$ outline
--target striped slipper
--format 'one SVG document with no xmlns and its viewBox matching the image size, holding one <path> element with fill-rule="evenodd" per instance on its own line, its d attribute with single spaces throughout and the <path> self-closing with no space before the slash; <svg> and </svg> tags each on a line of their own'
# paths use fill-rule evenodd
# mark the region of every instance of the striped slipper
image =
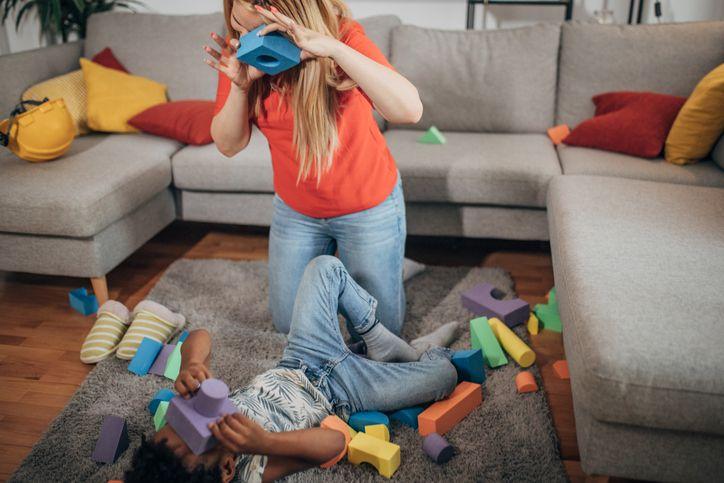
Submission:
<svg viewBox="0 0 724 483">
<path fill-rule="evenodd" d="M 185 317 L 172 311 L 159 303 L 149 300 L 144 300 L 135 307 L 132 314 L 132 321 L 128 330 L 121 341 L 116 354 L 119 359 L 132 360 L 142 340 L 147 337 L 163 344 L 167 342 L 182 329 L 185 323 Z"/>
<path fill-rule="evenodd" d="M 108 300 L 98 309 L 96 322 L 86 337 L 81 349 L 80 358 L 83 363 L 90 364 L 96 363 L 106 358 L 115 352 L 130 323 L 130 316 L 129 311 L 122 303 L 112 300 Z"/>
</svg>

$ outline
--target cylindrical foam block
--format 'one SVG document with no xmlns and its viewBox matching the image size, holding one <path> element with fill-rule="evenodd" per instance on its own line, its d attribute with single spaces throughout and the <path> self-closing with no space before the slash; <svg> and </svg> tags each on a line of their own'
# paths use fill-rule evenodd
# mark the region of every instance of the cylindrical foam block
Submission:
<svg viewBox="0 0 724 483">
<path fill-rule="evenodd" d="M 450 460 L 454 455 L 454 448 L 447 442 L 445 438 L 436 433 L 431 433 L 423 438 L 423 449 L 430 458 L 438 464 L 443 464 Z"/>
<path fill-rule="evenodd" d="M 505 324 L 497 318 L 490 318 L 488 322 L 493 332 L 500 343 L 509 355 L 522 367 L 530 367 L 535 361 L 535 352 L 531 349 Z"/>
<path fill-rule="evenodd" d="M 207 417 L 217 417 L 222 409 L 222 405 L 228 396 L 229 392 L 228 386 L 222 381 L 217 379 L 207 379 L 201 385 L 198 392 L 194 398 L 194 409 L 200 414 Z"/>
</svg>

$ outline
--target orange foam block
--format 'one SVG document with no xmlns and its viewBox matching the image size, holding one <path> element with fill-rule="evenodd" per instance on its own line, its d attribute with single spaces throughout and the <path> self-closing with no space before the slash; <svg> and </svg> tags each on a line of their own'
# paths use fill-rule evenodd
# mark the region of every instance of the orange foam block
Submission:
<svg viewBox="0 0 724 483">
<path fill-rule="evenodd" d="M 553 369 L 555 374 L 558 378 L 566 380 L 570 379 L 570 375 L 568 365 L 566 360 L 560 360 L 553 363 Z"/>
<path fill-rule="evenodd" d="M 329 468 L 333 466 L 346 455 L 349 444 L 351 440 L 357 433 L 351 428 L 340 418 L 334 415 L 330 415 L 323 420 L 320 424 L 320 427 L 335 430 L 342 433 L 345 439 L 345 448 L 335 457 L 321 465 L 322 468 Z"/>
<path fill-rule="evenodd" d="M 561 124 L 548 129 L 547 132 L 549 137 L 554 145 L 558 145 L 570 134 L 570 130 L 569 126 L 565 124 Z"/>
<path fill-rule="evenodd" d="M 516 377 L 515 382 L 519 393 L 537 392 L 538 387 L 534 377 L 529 371 L 521 371 Z"/>
<path fill-rule="evenodd" d="M 458 384 L 454 391 L 445 399 L 437 402 L 428 407 L 427 409 L 418 415 L 418 431 L 423 437 L 435 432 L 441 435 L 448 431 L 463 419 L 474 409 L 482 403 L 482 392 L 481 385 L 465 381 Z"/>
</svg>

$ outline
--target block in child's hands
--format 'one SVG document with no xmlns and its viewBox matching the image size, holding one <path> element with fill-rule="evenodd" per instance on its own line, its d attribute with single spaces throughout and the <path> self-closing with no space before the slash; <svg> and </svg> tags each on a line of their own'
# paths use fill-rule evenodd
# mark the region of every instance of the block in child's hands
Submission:
<svg viewBox="0 0 724 483">
<path fill-rule="evenodd" d="M 141 342 L 136 353 L 128 366 L 128 370 L 133 373 L 140 376 L 146 375 L 151 367 L 162 348 L 163 344 L 155 340 L 145 337 Z"/>
<path fill-rule="evenodd" d="M 100 434 L 97 440 L 91 459 L 96 462 L 105 463 L 114 463 L 121 454 L 128 448 L 129 442 L 126 423 L 124 419 L 113 415 L 109 415 L 104 417 L 101 427 Z"/>
<path fill-rule="evenodd" d="M 511 327 L 524 323 L 528 320 L 530 311 L 530 305 L 525 301 L 519 298 L 508 300 L 500 300 L 504 294 L 492 285 L 487 283 L 483 283 L 473 287 L 461 295 L 462 305 L 476 316 L 495 317 L 501 320 L 507 325 Z"/>
<path fill-rule="evenodd" d="M 359 464 L 365 462 L 373 465 L 382 476 L 391 478 L 394 473 L 400 465 L 400 446 L 374 437 L 360 431 L 352 440 L 348 447 L 348 460 L 354 464 Z"/>
<path fill-rule="evenodd" d="M 301 50 L 283 35 L 278 32 L 272 32 L 262 36 L 257 35 L 266 25 L 262 24 L 239 39 L 240 44 L 237 50 L 237 59 L 241 62 L 251 65 L 269 75 L 274 75 L 300 64 Z"/>
<path fill-rule="evenodd" d="M 450 395 L 446 399 L 436 402 L 429 407 L 418 416 L 418 430 L 422 437 L 434 432 L 442 435 L 447 432 L 464 418 L 478 406 L 482 403 L 482 390 L 480 385 L 468 382 L 461 382 Z"/>
<path fill-rule="evenodd" d="M 418 429 L 418 415 L 425 409 L 420 406 L 415 406 L 417 407 L 404 408 L 396 411 L 389 414 L 389 417 L 391 420 L 398 421 L 416 430 Z"/>
<path fill-rule="evenodd" d="M 377 424 L 365 426 L 365 433 L 369 434 L 369 435 L 382 440 L 386 441 L 390 441 L 390 435 L 389 430 L 387 426 L 383 424 Z"/>
<path fill-rule="evenodd" d="M 473 350 L 458 351 L 453 354 L 451 361 L 457 370 L 458 376 L 458 382 L 467 381 L 481 384 L 485 381 L 486 377 L 483 361 L 483 354 L 482 349 L 471 349 Z"/>
<path fill-rule="evenodd" d="M 166 416 L 167 422 L 186 443 L 194 454 L 198 455 L 215 446 L 217 442 L 208 427 L 209 423 L 216 421 L 219 417 L 237 412 L 237 408 L 228 398 L 229 391 L 227 385 L 218 379 L 207 379 L 201 385 L 197 393 L 191 399 L 185 399 L 180 396 L 176 396 L 171 400 Z"/>
<path fill-rule="evenodd" d="M 359 432 L 364 431 L 365 426 L 377 424 L 383 424 L 389 427 L 389 418 L 383 413 L 376 411 L 365 411 L 355 413 L 350 416 L 348 423 L 352 428 Z"/>
<path fill-rule="evenodd" d="M 436 433 L 431 433 L 423 438 L 423 450 L 430 458 L 438 464 L 443 464 L 450 460 L 455 454 L 454 448 L 450 445 L 444 437 Z"/>
</svg>

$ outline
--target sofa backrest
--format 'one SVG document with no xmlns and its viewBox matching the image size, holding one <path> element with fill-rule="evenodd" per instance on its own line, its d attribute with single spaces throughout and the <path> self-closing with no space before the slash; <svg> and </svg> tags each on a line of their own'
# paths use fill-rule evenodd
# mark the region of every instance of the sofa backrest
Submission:
<svg viewBox="0 0 724 483">
<path fill-rule="evenodd" d="M 574 22 L 564 24 L 562 28 L 557 110 L 556 121 L 573 127 L 594 114 L 594 107 L 591 98 L 596 94 L 618 90 L 637 91 L 646 91 L 683 96 L 688 96 L 701 78 L 724 61 L 724 22 L 703 22 L 676 24 L 622 26 Z"/>
<path fill-rule="evenodd" d="M 554 119 L 556 84 L 560 29 L 559 24 L 540 24 L 528 27 L 487 31 L 463 31 L 443 30 L 404 25 L 394 28 L 392 35 L 392 64 L 418 88 L 425 109 L 421 122 L 411 127 L 425 129 L 433 125 L 443 130 L 493 132 L 543 132 L 552 125 Z"/>
<path fill-rule="evenodd" d="M 132 74 L 146 77 L 168 85 L 168 95 L 171 100 L 192 99 L 215 99 L 217 73 L 202 61 L 207 54 L 203 51 L 203 45 L 214 45 L 209 35 L 213 31 L 223 35 L 225 30 L 222 12 L 199 15 L 162 15 L 150 13 L 135 13 L 115 11 L 95 14 L 89 18 L 85 43 L 85 57 L 90 58 L 106 47 L 110 47 L 118 59 Z"/>
<path fill-rule="evenodd" d="M 367 36 L 377 45 L 388 60 L 390 59 L 392 30 L 401 24 L 400 18 L 394 15 L 379 15 L 356 19 L 363 27 Z"/>
</svg>

